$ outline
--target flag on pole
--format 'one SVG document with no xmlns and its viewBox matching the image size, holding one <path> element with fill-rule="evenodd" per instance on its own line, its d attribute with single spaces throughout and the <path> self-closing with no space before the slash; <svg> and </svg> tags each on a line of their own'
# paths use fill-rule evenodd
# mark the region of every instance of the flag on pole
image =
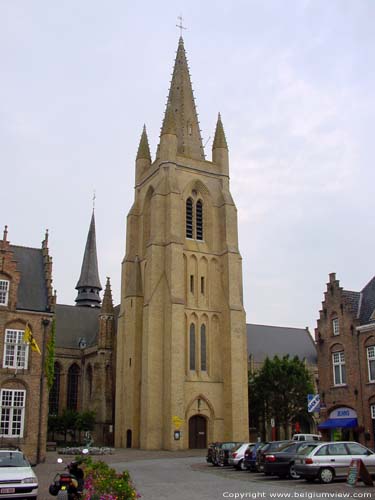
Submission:
<svg viewBox="0 0 375 500">
<path fill-rule="evenodd" d="M 29 344 L 30 345 L 32 350 L 41 354 L 41 352 L 37 343 L 31 332 L 29 325 L 27 323 L 24 334 L 23 341 Z"/>
</svg>

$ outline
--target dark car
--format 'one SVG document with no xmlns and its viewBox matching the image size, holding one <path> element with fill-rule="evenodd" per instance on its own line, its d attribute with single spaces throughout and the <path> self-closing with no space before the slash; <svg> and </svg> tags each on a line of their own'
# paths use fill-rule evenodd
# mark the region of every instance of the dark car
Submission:
<svg viewBox="0 0 375 500">
<path fill-rule="evenodd" d="M 212 462 L 214 466 L 219 466 L 223 467 L 224 466 L 229 465 L 228 458 L 229 460 L 229 452 L 234 448 L 240 444 L 240 442 L 220 442 L 222 443 L 217 443 L 213 450 L 212 457 Z"/>
<path fill-rule="evenodd" d="M 215 446 L 219 444 L 219 442 L 212 442 L 214 443 L 209 443 L 207 451 L 207 454 L 206 459 L 207 463 L 213 463 L 213 459 L 212 461 Z"/>
<path fill-rule="evenodd" d="M 275 452 L 280 450 L 284 446 L 292 442 L 289 440 L 283 440 L 281 441 L 271 441 L 264 444 L 264 446 L 258 449 L 256 461 L 256 468 L 257 472 L 265 472 L 264 469 L 265 458 L 266 454 L 270 454 L 271 452 Z"/>
<path fill-rule="evenodd" d="M 261 447 L 265 445 L 265 442 L 256 442 L 253 447 L 249 446 L 245 452 L 244 457 L 244 465 L 246 469 L 252 471 L 256 471 L 256 462 L 257 452 Z"/>
<path fill-rule="evenodd" d="M 276 475 L 283 479 L 288 476 L 293 479 L 299 479 L 300 475 L 295 470 L 295 456 L 299 451 L 308 446 L 311 442 L 303 441 L 295 441 L 295 442 L 287 444 L 279 449 L 279 451 L 270 451 L 265 453 L 264 469 L 264 473 L 268 475 Z"/>
</svg>

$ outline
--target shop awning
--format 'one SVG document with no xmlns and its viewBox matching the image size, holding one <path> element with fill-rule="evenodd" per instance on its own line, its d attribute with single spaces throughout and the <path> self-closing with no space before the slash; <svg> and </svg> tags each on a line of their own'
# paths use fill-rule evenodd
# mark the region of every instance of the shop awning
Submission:
<svg viewBox="0 0 375 500">
<path fill-rule="evenodd" d="M 318 429 L 323 429 L 344 428 L 353 428 L 358 426 L 358 423 L 357 418 L 330 418 L 325 421 L 321 423 L 318 425 Z"/>
</svg>

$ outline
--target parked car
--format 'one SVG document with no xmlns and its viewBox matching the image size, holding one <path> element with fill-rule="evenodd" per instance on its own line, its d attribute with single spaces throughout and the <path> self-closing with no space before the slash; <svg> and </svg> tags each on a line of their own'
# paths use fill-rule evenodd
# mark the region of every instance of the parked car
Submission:
<svg viewBox="0 0 375 500">
<path fill-rule="evenodd" d="M 244 465 L 246 469 L 252 471 L 256 471 L 256 464 L 257 452 L 261 447 L 265 445 L 265 442 L 258 442 L 254 444 L 254 446 L 245 450 L 244 459 Z"/>
<path fill-rule="evenodd" d="M 287 444 L 291 443 L 291 441 L 289 440 L 283 440 L 281 441 L 274 441 L 266 442 L 262 447 L 258 449 L 257 453 L 256 464 L 256 471 L 259 472 L 264 472 L 265 455 L 270 453 L 271 452 L 278 451 L 279 449 Z"/>
<path fill-rule="evenodd" d="M 230 450 L 229 452 L 228 461 L 229 465 L 233 465 L 236 469 L 246 470 L 246 467 L 244 461 L 244 455 L 246 450 L 250 448 L 251 450 L 255 445 L 255 443 L 243 443 Z"/>
<path fill-rule="evenodd" d="M 38 493 L 38 480 L 28 461 L 20 449 L 8 449 L 0 449 L 0 498 L 14 498 L 31 499 L 36 500 Z"/>
<path fill-rule="evenodd" d="M 318 443 L 309 444 L 304 448 L 300 449 L 295 458 L 295 471 L 303 478 L 309 481 L 315 480 L 317 478 L 323 483 L 330 483 L 336 478 L 343 478 L 347 476 L 350 463 L 352 459 L 361 459 L 371 475 L 375 476 L 375 452 L 356 442 L 350 442 L 342 441 L 340 442 Z"/>
<path fill-rule="evenodd" d="M 292 438 L 292 440 L 301 441 L 321 441 L 322 437 L 320 434 L 294 434 Z"/>
<path fill-rule="evenodd" d="M 299 479 L 300 477 L 295 470 L 295 456 L 299 450 L 307 446 L 309 442 L 303 441 L 294 441 L 282 446 L 278 451 L 266 453 L 264 465 L 264 474 L 276 475 L 283 479 L 288 476 L 293 479 Z"/>
<path fill-rule="evenodd" d="M 222 467 L 228 465 L 229 452 L 235 447 L 243 443 L 235 442 L 222 442 L 217 444 L 214 448 L 212 456 L 212 462 L 214 466 L 220 466 Z"/>
<path fill-rule="evenodd" d="M 215 446 L 219 444 L 218 442 L 212 442 L 214 443 L 209 443 L 207 451 L 206 459 L 207 463 L 212 463 L 212 459 L 214 451 Z"/>
</svg>

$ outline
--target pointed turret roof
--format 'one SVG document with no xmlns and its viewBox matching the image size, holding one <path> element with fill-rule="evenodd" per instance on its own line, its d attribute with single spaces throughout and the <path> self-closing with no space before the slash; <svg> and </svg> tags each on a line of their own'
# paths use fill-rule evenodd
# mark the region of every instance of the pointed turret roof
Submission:
<svg viewBox="0 0 375 500">
<path fill-rule="evenodd" d="M 146 130 L 146 126 L 144 125 L 140 141 L 136 159 L 146 159 L 150 161 L 151 161 L 151 156 L 150 151 L 147 134 Z"/>
<path fill-rule="evenodd" d="M 212 149 L 221 148 L 228 149 L 227 143 L 223 126 L 220 113 L 219 113 L 216 127 L 214 139 Z"/>
<path fill-rule="evenodd" d="M 177 153 L 192 159 L 204 160 L 204 153 L 194 98 L 186 56 L 184 45 L 182 37 L 180 37 L 178 47 L 168 99 L 165 117 L 162 130 L 165 134 L 165 128 L 168 117 L 169 109 L 173 111 L 175 121 L 177 140 Z"/>
<path fill-rule="evenodd" d="M 104 314 L 113 314 L 114 312 L 112 295 L 110 282 L 110 278 L 108 276 L 102 302 L 101 311 Z"/>
<path fill-rule="evenodd" d="M 99 278 L 97 257 L 96 244 L 95 219 L 94 212 L 93 211 L 86 244 L 81 271 L 80 277 L 76 286 L 78 293 L 76 300 L 76 305 L 96 307 L 100 307 L 100 300 L 99 293 L 102 288 Z"/>
</svg>

